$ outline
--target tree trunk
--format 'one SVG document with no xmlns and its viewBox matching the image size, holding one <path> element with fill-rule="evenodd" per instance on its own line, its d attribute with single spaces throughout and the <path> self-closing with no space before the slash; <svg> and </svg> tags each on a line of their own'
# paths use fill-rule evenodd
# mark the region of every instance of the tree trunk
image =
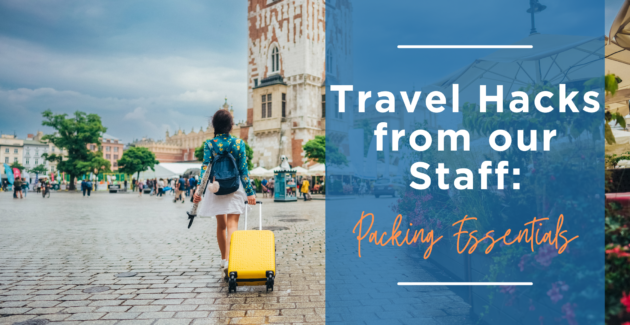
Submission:
<svg viewBox="0 0 630 325">
<path fill-rule="evenodd" d="M 74 174 L 70 174 L 69 189 L 69 191 L 73 191 L 76 190 L 74 182 L 75 176 Z"/>
</svg>

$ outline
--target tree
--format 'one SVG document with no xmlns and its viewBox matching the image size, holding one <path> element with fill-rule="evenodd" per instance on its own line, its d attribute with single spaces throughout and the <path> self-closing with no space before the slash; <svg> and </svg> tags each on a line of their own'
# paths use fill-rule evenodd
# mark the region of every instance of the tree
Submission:
<svg viewBox="0 0 630 325">
<path fill-rule="evenodd" d="M 347 160 L 345 156 L 339 151 L 338 147 L 333 144 L 329 143 L 327 148 L 325 136 L 315 136 L 315 139 L 309 141 L 302 147 L 305 152 L 305 157 L 316 161 L 320 163 L 326 163 L 326 156 L 328 153 L 329 163 L 336 165 L 347 165 Z"/>
<path fill-rule="evenodd" d="M 19 172 L 21 172 L 26 168 L 19 163 L 20 162 L 15 161 L 9 166 L 13 169 L 17 169 L 21 171 Z"/>
<path fill-rule="evenodd" d="M 139 173 L 146 171 L 150 168 L 151 170 L 155 171 L 154 165 L 160 164 L 155 158 L 155 154 L 146 148 L 144 147 L 132 147 L 124 152 L 120 160 L 118 160 L 118 171 L 130 175 L 137 173 L 137 179 L 139 179 Z"/>
<path fill-rule="evenodd" d="M 245 145 L 246 156 L 247 158 L 248 170 L 252 170 L 254 166 L 252 161 L 253 159 L 253 149 L 246 143 L 248 142 L 242 141 Z M 204 147 L 205 141 L 201 146 L 196 148 L 195 151 L 194 155 L 197 160 L 201 162 L 203 162 L 204 151 Z"/>
<path fill-rule="evenodd" d="M 51 143 L 61 150 L 66 150 L 68 154 L 66 159 L 60 154 L 53 154 L 49 155 L 46 153 L 42 155 L 47 161 L 56 162 L 58 171 L 67 173 L 70 177 L 70 190 L 75 190 L 74 179 L 85 171 L 85 166 L 80 163 L 90 161 L 94 158 L 94 154 L 88 149 L 88 144 L 95 144 L 100 145 L 100 138 L 107 128 L 102 125 L 100 117 L 96 114 L 88 114 L 77 110 L 71 118 L 66 114 L 54 114 L 51 110 L 47 110 L 42 113 L 44 120 L 41 125 L 51 127 L 57 131 L 53 134 L 49 134 L 42 137 L 43 141 Z"/>
<path fill-rule="evenodd" d="M 29 172 L 31 172 L 37 174 L 44 174 L 48 171 L 44 164 L 41 164 L 29 170 Z"/>
<path fill-rule="evenodd" d="M 92 173 L 96 175 L 102 172 L 110 172 L 111 163 L 105 158 L 104 160 L 102 150 L 97 152 L 92 152 L 90 156 L 89 160 L 78 163 L 78 167 L 82 172 L 82 174 L 88 173 Z"/>
</svg>

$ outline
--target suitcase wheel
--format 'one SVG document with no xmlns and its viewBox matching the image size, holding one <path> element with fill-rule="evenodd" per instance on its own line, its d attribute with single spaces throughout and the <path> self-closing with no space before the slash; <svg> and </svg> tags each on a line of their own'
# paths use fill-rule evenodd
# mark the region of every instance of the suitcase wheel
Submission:
<svg viewBox="0 0 630 325">
<path fill-rule="evenodd" d="M 272 292 L 273 290 L 275 276 L 273 271 L 267 271 L 266 274 L 267 278 L 266 285 L 266 290 L 267 292 L 271 289 Z"/>
<path fill-rule="evenodd" d="M 237 272 L 230 272 L 229 276 L 228 285 L 228 292 L 230 293 L 233 292 L 231 291 L 236 292 L 237 283 L 236 280 L 237 276 Z"/>
</svg>

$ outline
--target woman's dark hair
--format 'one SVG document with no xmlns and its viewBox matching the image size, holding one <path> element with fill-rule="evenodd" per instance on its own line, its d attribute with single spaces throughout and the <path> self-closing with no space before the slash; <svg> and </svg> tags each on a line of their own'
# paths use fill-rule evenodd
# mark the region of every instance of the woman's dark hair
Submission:
<svg viewBox="0 0 630 325">
<path fill-rule="evenodd" d="M 219 134 L 229 133 L 232 129 L 233 123 L 233 119 L 232 114 L 228 111 L 224 109 L 219 109 L 213 116 L 212 120 L 212 124 L 214 129 L 214 134 L 215 136 Z"/>
</svg>

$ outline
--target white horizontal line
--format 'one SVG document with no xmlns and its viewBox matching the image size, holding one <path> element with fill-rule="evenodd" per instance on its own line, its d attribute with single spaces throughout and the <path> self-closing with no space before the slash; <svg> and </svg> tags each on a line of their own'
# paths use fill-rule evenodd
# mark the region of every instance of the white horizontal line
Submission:
<svg viewBox="0 0 630 325">
<path fill-rule="evenodd" d="M 398 45 L 398 49 L 532 49 L 534 45 Z"/>
<path fill-rule="evenodd" d="M 398 282 L 398 286 L 532 286 L 534 282 Z"/>
</svg>

